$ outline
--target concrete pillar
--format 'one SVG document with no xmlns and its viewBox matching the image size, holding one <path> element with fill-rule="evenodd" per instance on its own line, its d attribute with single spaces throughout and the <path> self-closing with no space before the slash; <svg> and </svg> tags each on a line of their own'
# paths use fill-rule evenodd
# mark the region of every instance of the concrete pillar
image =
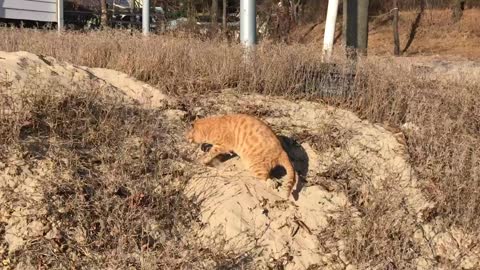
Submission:
<svg viewBox="0 0 480 270">
<path fill-rule="evenodd" d="M 347 49 L 352 50 L 353 56 L 358 52 L 365 54 L 367 50 L 368 44 L 368 12 L 369 0 L 344 0 L 343 3 L 344 7 L 343 11 L 344 15 L 344 39 Z"/>
</svg>

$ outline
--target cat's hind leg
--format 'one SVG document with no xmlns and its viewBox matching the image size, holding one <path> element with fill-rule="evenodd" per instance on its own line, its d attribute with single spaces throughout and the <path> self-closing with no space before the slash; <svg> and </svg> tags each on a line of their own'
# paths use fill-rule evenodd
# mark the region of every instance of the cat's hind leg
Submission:
<svg viewBox="0 0 480 270">
<path fill-rule="evenodd" d="M 261 180 L 265 181 L 266 185 L 273 190 L 277 190 L 278 186 L 279 186 L 278 182 L 277 182 L 272 179 L 271 180 L 270 172 L 270 168 L 269 164 L 265 164 L 262 163 L 249 166 L 250 171 L 251 171 L 254 176 L 255 177 Z"/>
</svg>

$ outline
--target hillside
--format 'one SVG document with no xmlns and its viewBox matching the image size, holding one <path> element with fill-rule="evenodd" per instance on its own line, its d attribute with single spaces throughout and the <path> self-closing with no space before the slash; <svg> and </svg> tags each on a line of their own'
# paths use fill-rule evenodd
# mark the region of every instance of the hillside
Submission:
<svg viewBox="0 0 480 270">
<path fill-rule="evenodd" d="M 465 10 L 461 21 L 455 24 L 451 20 L 451 10 L 436 10 L 426 9 L 421 19 L 417 33 L 410 48 L 406 52 L 405 56 L 426 56 L 459 57 L 471 59 L 480 59 L 480 48 L 478 45 L 480 41 L 480 9 L 469 9 Z M 371 19 L 369 27 L 369 53 L 376 55 L 393 55 L 393 34 L 392 21 L 388 20 L 388 16 L 382 15 Z M 320 47 L 323 42 L 324 27 L 324 23 L 311 24 L 298 27 L 291 35 L 291 42 L 310 43 L 316 44 Z M 417 14 L 410 11 L 404 11 L 400 13 L 399 29 L 401 50 L 404 48 L 411 31 L 411 26 Z M 336 36 L 341 35 L 341 23 L 342 19 L 340 16 L 337 21 Z M 337 49 L 341 42 L 341 37 L 336 39 Z"/>
</svg>

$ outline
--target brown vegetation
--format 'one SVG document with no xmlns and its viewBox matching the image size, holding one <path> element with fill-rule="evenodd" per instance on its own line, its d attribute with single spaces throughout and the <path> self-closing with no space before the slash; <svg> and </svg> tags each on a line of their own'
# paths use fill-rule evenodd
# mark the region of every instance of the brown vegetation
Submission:
<svg viewBox="0 0 480 270">
<path fill-rule="evenodd" d="M 147 110 L 125 105 L 118 96 L 103 93 L 96 85 L 86 85 L 71 92 L 52 81 L 47 86 L 26 85 L 20 97 L 21 103 L 12 103 L 10 98 L 16 97 L 8 93 L 8 86 L 0 86 L 0 104 L 3 110 L 0 114 L 0 164 L 10 172 L 2 177 L 2 188 L 11 190 L 3 190 L 5 206 L 15 206 L 0 214 L 15 216 L 21 211 L 35 211 L 28 217 L 54 224 L 48 228 L 34 228 L 39 237 L 34 241 L 26 243 L 27 248 L 16 250 L 14 256 L 8 256 L 7 251 L 0 246 L 0 258 L 9 258 L 3 266 L 15 265 L 20 269 L 33 265 L 43 269 L 60 269 L 81 267 L 103 269 L 107 268 L 122 269 L 129 267 L 137 268 L 141 265 L 150 269 L 195 269 L 199 264 L 210 263 L 228 268 L 233 267 L 237 262 L 237 254 L 222 253 L 221 246 L 204 249 L 200 244 L 184 238 L 185 231 L 201 225 L 198 221 L 198 205 L 184 195 L 183 189 L 190 173 L 176 166 L 176 161 L 183 158 L 175 142 L 180 140 L 176 132 L 182 126 L 171 126 L 157 110 Z M 25 177 L 26 185 L 35 186 L 44 201 L 36 204 L 26 199 L 27 205 L 18 202 L 20 184 L 7 184 L 14 176 Z M 4 232 L 0 232 L 0 243 L 4 245 Z"/>
</svg>

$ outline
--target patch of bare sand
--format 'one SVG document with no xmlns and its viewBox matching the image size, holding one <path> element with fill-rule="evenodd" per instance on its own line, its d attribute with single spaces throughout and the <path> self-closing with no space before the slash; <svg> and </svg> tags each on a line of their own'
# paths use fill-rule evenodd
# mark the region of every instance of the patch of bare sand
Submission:
<svg viewBox="0 0 480 270">
<path fill-rule="evenodd" d="M 167 101 L 171 102 L 174 100 L 170 97 L 168 97 L 157 89 L 147 84 L 137 80 L 131 77 L 124 73 L 112 70 L 99 68 L 86 68 L 95 76 L 103 80 L 107 83 L 124 92 L 125 95 L 133 98 L 141 104 L 148 107 L 157 108 L 163 105 Z"/>
<path fill-rule="evenodd" d="M 22 159 L 17 156 L 11 156 L 6 164 L 0 162 L 0 224 L 5 224 L 4 233 L 4 239 L 0 239 L 1 242 L 5 241 L 6 246 L 0 244 L 0 254 L 4 253 L 6 247 L 10 254 L 22 248 L 24 245 L 38 237 L 42 237 L 49 229 L 46 220 L 37 219 L 47 213 L 47 206 L 42 204 L 43 195 L 41 188 L 42 179 L 46 178 L 48 174 L 48 163 L 43 163 L 33 169 L 28 166 Z"/>
<path fill-rule="evenodd" d="M 76 66 L 65 62 L 61 62 L 51 57 L 45 56 L 38 56 L 28 52 L 21 51 L 19 52 L 0 52 L 0 80 L 5 83 L 11 84 L 10 89 L 13 91 L 22 91 L 27 81 L 30 85 L 33 82 L 39 85 L 47 85 L 53 81 L 57 85 L 61 85 L 66 89 L 76 89 L 76 87 L 81 87 L 87 84 L 123 97 L 128 101 L 133 101 L 137 104 L 149 108 L 159 108 L 176 103 L 175 99 L 167 96 L 157 89 L 117 71 L 98 68 L 90 68 L 82 66 Z"/>
</svg>

